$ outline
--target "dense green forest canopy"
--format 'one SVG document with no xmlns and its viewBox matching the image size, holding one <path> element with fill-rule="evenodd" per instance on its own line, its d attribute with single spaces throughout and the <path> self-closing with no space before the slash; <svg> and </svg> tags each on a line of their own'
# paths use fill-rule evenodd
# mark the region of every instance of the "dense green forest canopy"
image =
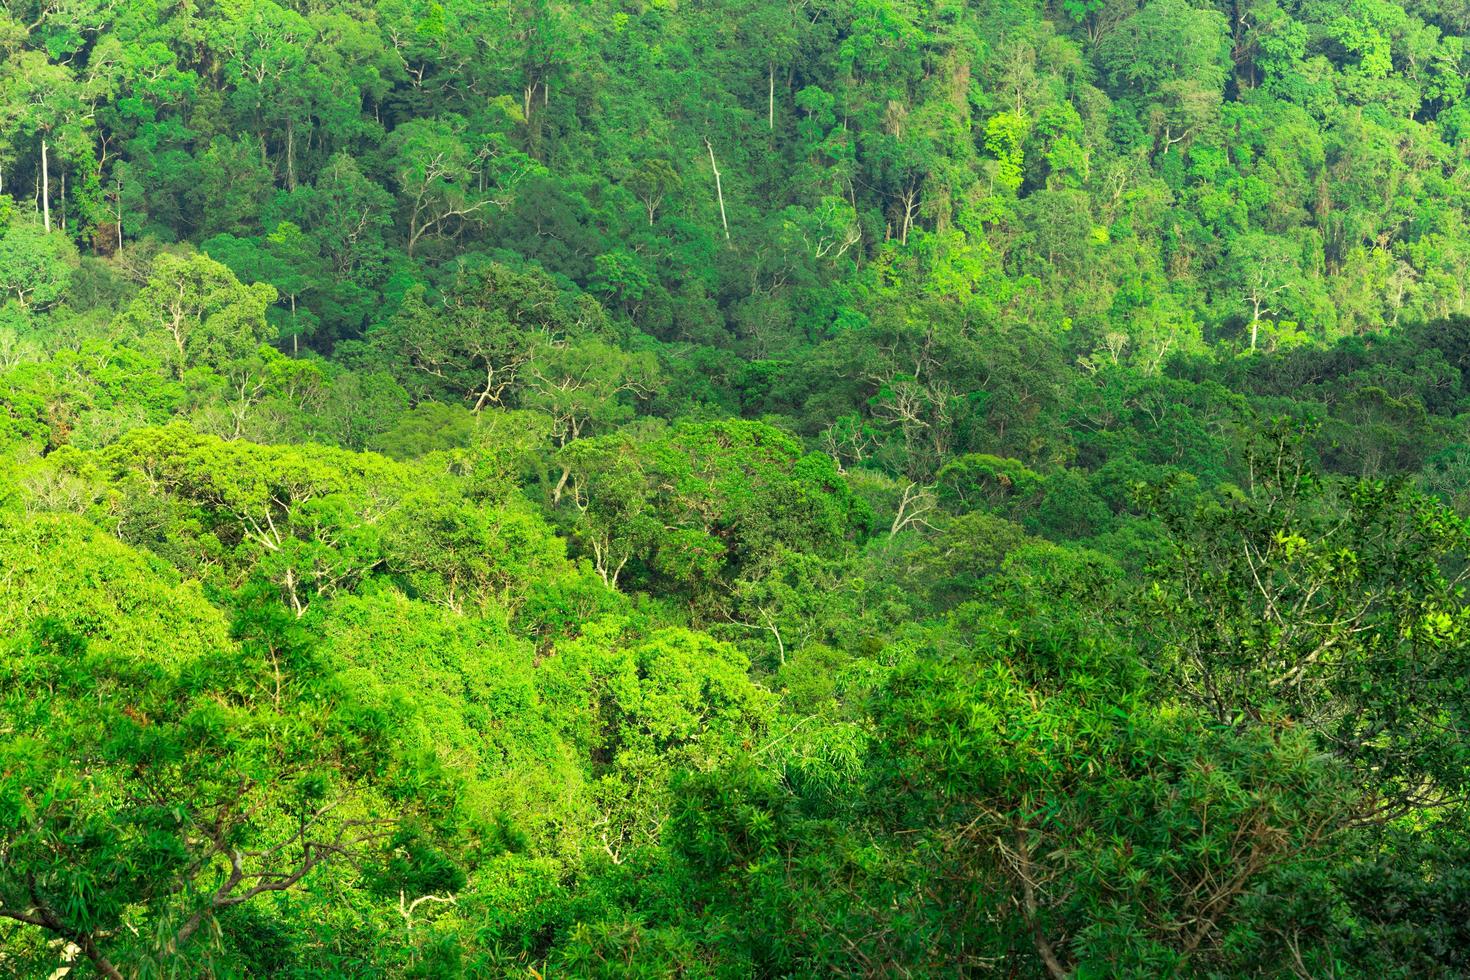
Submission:
<svg viewBox="0 0 1470 980">
<path fill-rule="evenodd" d="M 1414 977 L 1470 974 L 1470 70 L 1470 5 L 1462 0 L 282 0 L 0 0 L 0 976 L 105 977 Z"/>
</svg>

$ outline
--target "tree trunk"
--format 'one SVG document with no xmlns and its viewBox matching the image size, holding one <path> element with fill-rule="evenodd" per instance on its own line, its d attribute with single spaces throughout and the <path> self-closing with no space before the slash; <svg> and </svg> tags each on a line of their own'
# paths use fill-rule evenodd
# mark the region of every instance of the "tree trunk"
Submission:
<svg viewBox="0 0 1470 980">
<path fill-rule="evenodd" d="M 288 120 L 286 126 L 286 177 L 287 189 L 293 192 L 296 188 L 296 182 L 294 164 L 294 127 L 292 121 Z"/>
<path fill-rule="evenodd" d="M 774 125 L 774 63 L 773 61 L 769 63 L 768 113 L 768 130 L 773 131 Z"/>
<path fill-rule="evenodd" d="M 913 224 L 913 219 L 918 211 L 918 189 L 914 187 L 907 187 L 900 196 L 903 207 L 900 236 L 900 243 L 906 246 L 908 236 Z"/>
<path fill-rule="evenodd" d="M 712 144 L 708 137 L 704 137 L 709 155 L 714 176 L 725 240 L 730 241 L 730 236 L 722 190 L 721 175 L 718 169 L 713 151 Z"/>
<path fill-rule="evenodd" d="M 51 229 L 49 198 L 48 146 L 44 137 L 41 142 L 42 204 L 44 229 L 48 234 Z"/>
<path fill-rule="evenodd" d="M 92 962 L 98 973 L 110 980 L 126 980 L 118 969 L 97 947 L 95 941 L 88 936 L 83 941 L 78 943 L 84 953 Z"/>
</svg>

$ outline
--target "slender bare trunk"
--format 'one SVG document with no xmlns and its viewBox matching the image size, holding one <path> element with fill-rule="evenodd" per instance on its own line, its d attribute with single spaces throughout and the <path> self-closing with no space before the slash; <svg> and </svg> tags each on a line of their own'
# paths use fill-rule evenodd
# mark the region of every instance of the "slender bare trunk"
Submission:
<svg viewBox="0 0 1470 980">
<path fill-rule="evenodd" d="M 774 131 L 774 63 L 772 60 L 769 64 L 768 110 L 768 130 Z"/>
<path fill-rule="evenodd" d="M 918 189 L 912 186 L 905 189 L 900 198 L 903 206 L 903 212 L 901 224 L 900 239 L 901 244 L 906 245 L 908 236 L 913 224 L 913 219 L 918 211 Z"/>
<path fill-rule="evenodd" d="M 730 240 L 730 236 L 722 190 L 721 174 L 716 163 L 711 141 L 706 136 L 705 140 L 715 180 L 724 236 L 726 240 Z"/>
<path fill-rule="evenodd" d="M 44 137 L 41 141 L 42 203 L 44 230 L 49 233 L 51 229 L 49 198 L 48 146 Z"/>
</svg>

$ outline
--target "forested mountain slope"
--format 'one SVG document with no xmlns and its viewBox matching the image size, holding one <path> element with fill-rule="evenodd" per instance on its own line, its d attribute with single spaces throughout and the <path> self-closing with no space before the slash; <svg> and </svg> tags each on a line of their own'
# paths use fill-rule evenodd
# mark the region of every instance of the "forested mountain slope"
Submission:
<svg viewBox="0 0 1470 980">
<path fill-rule="evenodd" d="M 1029 2 L 470 0 L 4 0 L 0 11 L 0 975 L 127 977 L 1416 977 L 1470 975 L 1470 432 L 1470 51 L 1470 6 L 1457 0 L 1073 0 Z"/>
</svg>

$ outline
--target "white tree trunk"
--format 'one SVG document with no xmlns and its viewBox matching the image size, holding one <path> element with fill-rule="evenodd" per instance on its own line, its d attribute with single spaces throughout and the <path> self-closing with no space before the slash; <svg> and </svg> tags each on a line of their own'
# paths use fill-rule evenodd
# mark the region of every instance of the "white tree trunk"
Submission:
<svg viewBox="0 0 1470 980">
<path fill-rule="evenodd" d="M 710 140 L 706 136 L 705 140 L 715 180 L 724 236 L 726 240 L 730 240 L 730 236 L 722 190 L 721 175 L 718 169 Z"/>
<path fill-rule="evenodd" d="M 41 141 L 42 200 L 43 222 L 45 231 L 49 233 L 51 229 L 49 199 L 48 147 L 44 137 Z"/>
<path fill-rule="evenodd" d="M 774 63 L 773 61 L 769 63 L 768 113 L 768 130 L 773 131 L 774 125 Z"/>
</svg>

